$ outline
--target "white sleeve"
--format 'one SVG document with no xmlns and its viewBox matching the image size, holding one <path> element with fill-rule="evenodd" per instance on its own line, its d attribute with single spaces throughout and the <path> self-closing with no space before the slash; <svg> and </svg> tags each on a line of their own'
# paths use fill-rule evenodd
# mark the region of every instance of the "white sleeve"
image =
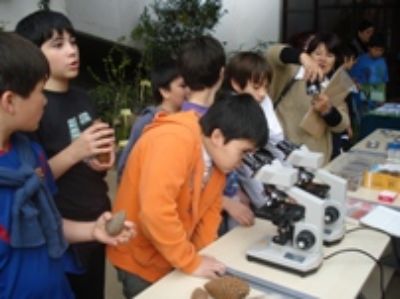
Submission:
<svg viewBox="0 0 400 299">
<path fill-rule="evenodd" d="M 267 95 L 262 102 L 261 105 L 267 120 L 269 131 L 269 138 L 270 142 L 275 143 L 276 143 L 284 139 L 284 136 L 282 127 L 274 110 L 273 106 L 272 101 L 268 95 Z"/>
</svg>

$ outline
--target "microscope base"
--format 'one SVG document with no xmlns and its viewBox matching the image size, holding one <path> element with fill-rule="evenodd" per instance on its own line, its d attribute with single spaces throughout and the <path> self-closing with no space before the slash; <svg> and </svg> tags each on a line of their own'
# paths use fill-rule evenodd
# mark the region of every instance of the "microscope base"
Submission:
<svg viewBox="0 0 400 299">
<path fill-rule="evenodd" d="M 342 238 L 334 240 L 324 240 L 323 243 L 324 246 L 329 247 L 334 246 L 340 243 L 344 238 L 344 236 L 342 236 Z"/>
<path fill-rule="evenodd" d="M 332 246 L 337 244 L 341 242 L 343 239 L 345 235 L 345 226 L 343 223 L 343 226 L 339 229 L 335 229 L 333 230 L 327 227 L 324 228 L 323 240 L 323 244 L 326 246 Z"/>
<path fill-rule="evenodd" d="M 269 238 L 265 238 L 246 251 L 246 256 L 249 261 L 253 261 L 259 263 L 268 265 L 304 276 L 316 272 L 323 261 L 322 251 L 321 253 L 305 252 L 286 245 L 282 246 L 274 243 Z"/>
</svg>

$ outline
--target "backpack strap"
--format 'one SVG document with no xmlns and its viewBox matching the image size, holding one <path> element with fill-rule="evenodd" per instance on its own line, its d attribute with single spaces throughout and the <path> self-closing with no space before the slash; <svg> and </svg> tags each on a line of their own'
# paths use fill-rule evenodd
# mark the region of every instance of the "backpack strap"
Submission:
<svg viewBox="0 0 400 299">
<path fill-rule="evenodd" d="M 296 81 L 295 76 L 291 78 L 292 79 L 288 81 L 282 90 L 280 94 L 277 98 L 273 105 L 274 109 L 275 110 L 276 110 L 279 104 L 288 92 L 295 82 Z"/>
</svg>

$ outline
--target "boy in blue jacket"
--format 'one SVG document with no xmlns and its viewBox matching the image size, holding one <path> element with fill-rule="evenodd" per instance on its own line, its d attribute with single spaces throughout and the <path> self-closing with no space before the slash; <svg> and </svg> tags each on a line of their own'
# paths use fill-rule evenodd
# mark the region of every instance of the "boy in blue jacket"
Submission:
<svg viewBox="0 0 400 299">
<path fill-rule="evenodd" d="M 384 57 L 383 56 L 385 49 L 385 39 L 383 35 L 379 33 L 375 33 L 371 38 L 368 47 L 368 52 L 359 56 L 355 64 L 350 71 L 350 74 L 359 86 L 361 92 L 359 101 L 358 102 L 358 108 L 361 115 L 379 106 L 385 102 L 386 98 L 386 83 L 389 81 L 387 65 Z"/>
<path fill-rule="evenodd" d="M 139 114 L 132 127 L 128 143 L 124 148 L 118 160 L 117 167 L 117 177 L 119 182 L 121 177 L 130 153 L 133 147 L 140 136 L 145 126 L 151 122 L 156 114 L 158 112 L 162 111 L 167 113 L 171 113 L 179 111 L 188 94 L 188 89 L 181 75 L 176 62 L 173 59 L 159 63 L 153 70 L 151 76 L 151 82 L 153 97 L 157 105 L 149 106 L 147 107 Z"/>
<path fill-rule="evenodd" d="M 105 224 L 112 217 L 108 211 L 104 213 L 94 222 L 79 222 L 62 219 L 55 205 L 52 195 L 56 190 L 54 180 L 42 148 L 19 132 L 30 132 L 36 130 L 46 104 L 46 99 L 43 94 L 43 87 L 49 75 L 49 67 L 45 57 L 38 48 L 28 41 L 11 33 L 0 32 L 0 204 L 0 298 L 39 298 L 43 299 L 58 298 L 74 298 L 65 274 L 66 270 L 74 266 L 65 253 L 69 242 L 98 241 L 112 245 L 128 241 L 134 233 L 133 223 L 126 221 L 122 232 L 113 238 L 105 232 Z"/>
</svg>

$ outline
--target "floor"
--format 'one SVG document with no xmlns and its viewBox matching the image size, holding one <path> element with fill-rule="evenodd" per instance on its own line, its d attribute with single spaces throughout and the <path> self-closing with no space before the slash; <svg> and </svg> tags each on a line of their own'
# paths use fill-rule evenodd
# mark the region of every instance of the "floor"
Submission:
<svg viewBox="0 0 400 299">
<path fill-rule="evenodd" d="M 107 261 L 106 268 L 106 294 L 105 299 L 124 299 L 124 296 L 122 294 L 122 287 L 120 283 L 118 282 L 115 268 Z M 116 175 L 115 171 L 110 171 L 108 172 L 107 181 L 110 189 L 109 190 L 109 195 L 112 201 L 115 197 L 116 187 Z"/>
<path fill-rule="evenodd" d="M 122 294 L 122 288 L 121 284 L 117 281 L 116 272 L 114 268 L 107 262 L 106 277 L 106 299 L 124 299 L 124 296 Z M 385 299 L 400 299 L 400 273 L 395 273 L 389 284 L 385 295 Z M 110 198 L 114 200 L 115 193 L 116 183 L 115 185 L 116 179 L 115 172 L 109 172 L 107 179 L 109 183 L 110 191 L 109 189 Z M 364 298 L 368 299 L 371 297 L 364 293 L 364 297 L 359 298 Z"/>
<path fill-rule="evenodd" d="M 111 266 L 108 262 L 107 264 L 106 275 L 106 294 L 105 299 L 124 299 L 124 297 L 122 294 L 122 288 L 121 284 L 117 281 L 116 272 L 112 265 Z"/>
<path fill-rule="evenodd" d="M 386 299 L 396 299 L 400 298 L 400 273 L 396 273 L 393 277 L 387 289 L 385 296 Z"/>
</svg>

